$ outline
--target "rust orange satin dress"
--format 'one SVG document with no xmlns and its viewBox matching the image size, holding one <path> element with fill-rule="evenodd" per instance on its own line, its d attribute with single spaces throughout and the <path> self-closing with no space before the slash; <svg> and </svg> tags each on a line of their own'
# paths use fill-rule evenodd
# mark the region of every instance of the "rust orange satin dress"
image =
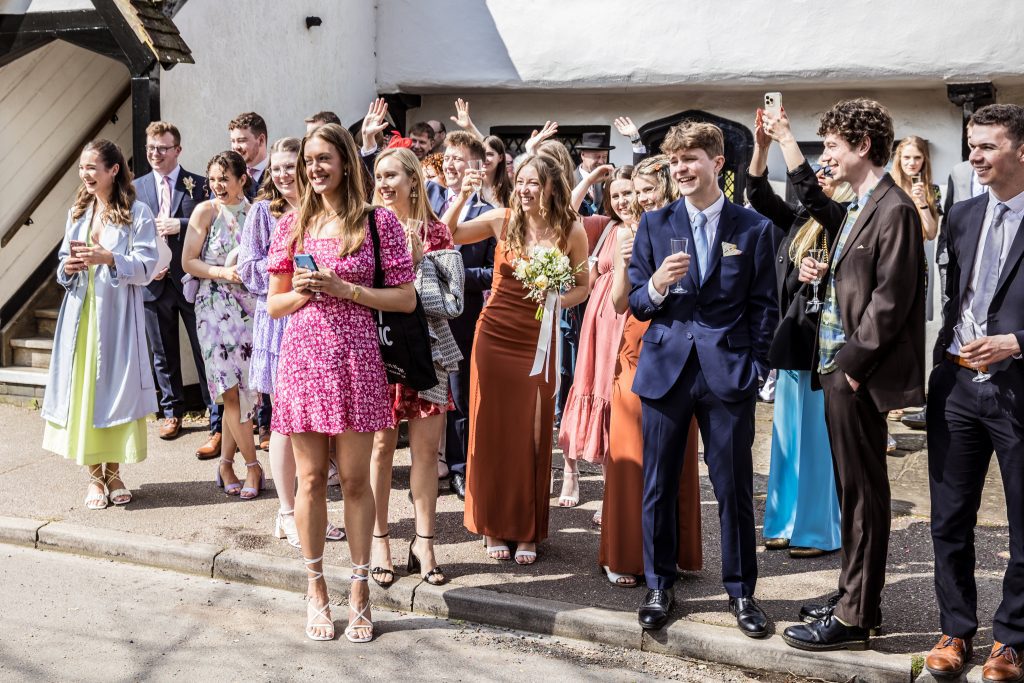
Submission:
<svg viewBox="0 0 1024 683">
<path fill-rule="evenodd" d="M 507 541 L 539 543 L 547 537 L 550 500 L 555 381 L 558 371 L 552 344 L 547 375 L 530 376 L 541 324 L 535 317 L 537 303 L 523 298 L 527 291 L 514 276 L 510 261 L 516 255 L 505 252 L 505 240 L 497 242 L 491 294 L 479 318 L 472 349 L 465 509 L 464 524 L 469 531 Z M 535 442 L 535 413 L 540 413 L 539 437 Z"/>
<path fill-rule="evenodd" d="M 643 444 L 640 398 L 631 391 L 641 347 L 641 339 L 649 324 L 629 315 L 626 320 L 616 366 L 611 397 L 610 442 L 605 472 L 605 490 L 602 512 L 602 527 L 598 563 L 619 574 L 630 574 L 640 576 L 644 575 L 642 538 Z M 696 421 L 691 421 L 680 485 L 678 507 L 679 522 L 677 564 L 683 570 L 698 570 L 702 568 L 701 515 Z"/>
</svg>

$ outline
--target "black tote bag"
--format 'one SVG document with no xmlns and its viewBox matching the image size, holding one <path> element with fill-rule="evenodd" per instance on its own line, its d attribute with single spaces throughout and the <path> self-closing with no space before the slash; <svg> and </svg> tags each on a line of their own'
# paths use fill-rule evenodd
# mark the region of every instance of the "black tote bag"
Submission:
<svg viewBox="0 0 1024 683">
<path fill-rule="evenodd" d="M 434 366 L 426 317 L 417 293 L 415 310 L 411 313 L 376 311 L 378 341 L 389 384 L 399 383 L 416 391 L 422 391 L 437 386 L 438 380 Z M 375 218 L 375 210 L 370 210 L 368 220 L 374 255 L 374 288 L 385 288 L 380 252 L 380 240 Z"/>
</svg>

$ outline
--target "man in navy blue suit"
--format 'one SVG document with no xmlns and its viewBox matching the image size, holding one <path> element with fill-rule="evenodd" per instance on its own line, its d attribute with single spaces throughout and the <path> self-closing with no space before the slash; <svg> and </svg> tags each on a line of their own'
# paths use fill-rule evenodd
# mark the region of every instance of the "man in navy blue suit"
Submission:
<svg viewBox="0 0 1024 683">
<path fill-rule="evenodd" d="M 677 497 L 690 421 L 695 415 L 704 445 L 705 459 L 718 503 L 721 529 L 722 575 L 731 610 L 743 634 L 757 638 L 767 634 L 767 617 L 753 598 L 757 579 L 752 460 L 755 400 L 759 378 L 767 376 L 769 343 L 778 318 L 774 265 L 773 225 L 768 219 L 727 200 L 716 183 L 724 163 L 724 140 L 721 130 L 712 124 L 686 122 L 670 129 L 661 148 L 669 156 L 671 173 L 684 198 L 642 216 L 629 265 L 631 310 L 637 319 L 652 321 L 644 337 L 633 390 L 641 398 L 644 442 L 643 466 L 644 486 L 642 517 L 644 565 L 648 592 L 638 614 L 643 629 L 662 628 L 673 605 L 672 587 L 677 577 Z M 688 239 L 688 250 L 673 254 L 671 239 Z M 677 282 L 686 293 L 670 291 Z"/>
<path fill-rule="evenodd" d="M 448 323 L 463 357 L 458 371 L 450 374 L 450 388 L 455 409 L 448 414 L 446 433 L 445 458 L 450 471 L 452 489 L 461 500 L 465 498 L 465 480 L 466 452 L 468 448 L 468 413 L 471 352 L 476 323 L 484 304 L 484 292 L 490 289 L 492 280 L 496 239 L 491 238 L 474 244 L 456 245 L 462 256 L 466 276 L 463 314 Z M 427 183 L 428 198 L 434 211 L 439 217 L 443 216 L 460 188 L 470 160 L 484 160 L 485 150 L 480 140 L 463 131 L 454 131 L 447 136 L 443 164 L 446 188 L 432 182 Z M 469 220 L 493 208 L 490 204 L 480 201 L 478 195 L 473 195 L 467 203 L 459 222 Z"/>
<path fill-rule="evenodd" d="M 178 318 L 184 323 L 199 377 L 199 382 L 203 400 L 210 412 L 211 433 L 209 441 L 197 450 L 196 455 L 202 460 L 220 456 L 220 418 L 218 408 L 208 394 L 202 352 L 198 341 L 194 307 L 183 296 L 181 254 L 189 219 L 196 205 L 208 198 L 207 178 L 183 170 L 177 161 L 181 151 L 180 134 L 175 125 L 158 120 L 147 127 L 147 159 L 153 170 L 133 181 L 138 198 L 152 209 L 159 234 L 170 248 L 172 255 L 169 266 L 149 284 L 143 294 L 147 335 L 152 352 L 155 378 L 160 391 L 160 408 L 163 419 L 159 429 L 160 439 L 175 439 L 180 432 L 184 406 L 180 353 Z"/>
</svg>

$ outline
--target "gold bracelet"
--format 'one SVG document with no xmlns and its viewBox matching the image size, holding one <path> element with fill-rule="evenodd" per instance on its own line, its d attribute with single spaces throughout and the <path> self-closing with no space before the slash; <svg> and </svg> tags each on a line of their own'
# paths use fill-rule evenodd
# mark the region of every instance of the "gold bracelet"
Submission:
<svg viewBox="0 0 1024 683">
<path fill-rule="evenodd" d="M 359 285 L 353 285 L 353 290 L 351 298 L 352 302 L 357 302 L 361 293 L 362 289 Z"/>
</svg>

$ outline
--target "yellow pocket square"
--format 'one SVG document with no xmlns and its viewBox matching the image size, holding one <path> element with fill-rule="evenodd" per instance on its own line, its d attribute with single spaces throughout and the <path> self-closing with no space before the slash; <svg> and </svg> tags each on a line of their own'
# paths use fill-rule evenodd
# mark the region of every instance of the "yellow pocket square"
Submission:
<svg viewBox="0 0 1024 683">
<path fill-rule="evenodd" d="M 738 249 L 736 245 L 728 242 L 723 242 L 722 247 L 723 257 L 733 256 L 743 254 L 742 250 Z"/>
</svg>

